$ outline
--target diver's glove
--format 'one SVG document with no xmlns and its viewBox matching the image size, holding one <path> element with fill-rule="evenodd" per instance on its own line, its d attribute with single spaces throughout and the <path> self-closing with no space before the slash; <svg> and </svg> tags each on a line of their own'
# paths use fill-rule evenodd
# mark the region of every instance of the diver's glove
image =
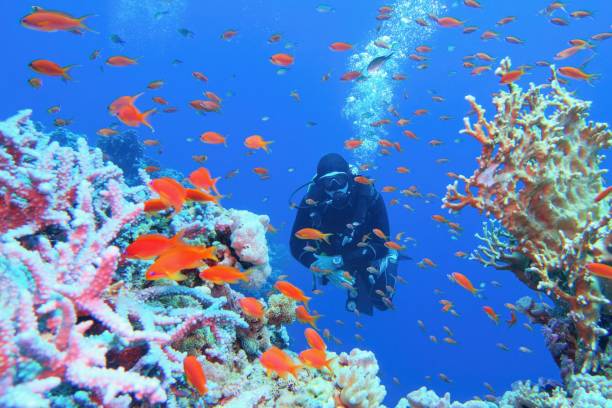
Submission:
<svg viewBox="0 0 612 408">
<path fill-rule="evenodd" d="M 312 263 L 310 268 L 315 272 L 323 275 L 331 283 L 338 287 L 345 288 L 354 284 L 354 278 L 341 269 L 343 265 L 342 257 L 340 255 L 334 256 L 319 255 L 315 254 L 317 260 Z"/>
<path fill-rule="evenodd" d="M 356 281 L 354 279 L 348 272 L 338 269 L 334 271 L 325 275 L 325 276 L 331 283 L 340 288 L 347 289 L 351 289 Z"/>
<path fill-rule="evenodd" d="M 326 275 L 335 271 L 343 266 L 342 258 L 340 255 L 334 256 L 321 255 L 313 254 L 317 259 L 310 265 L 310 269 L 314 272 L 324 274 Z"/>
</svg>

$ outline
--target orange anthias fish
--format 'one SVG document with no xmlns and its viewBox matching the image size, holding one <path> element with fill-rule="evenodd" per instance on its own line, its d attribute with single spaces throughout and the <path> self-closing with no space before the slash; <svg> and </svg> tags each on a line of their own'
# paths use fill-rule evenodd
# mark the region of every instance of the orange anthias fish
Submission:
<svg viewBox="0 0 612 408">
<path fill-rule="evenodd" d="M 192 269 L 200 267 L 205 264 L 204 260 L 209 260 L 218 261 L 215 254 L 217 249 L 213 246 L 209 247 L 183 246 L 179 246 L 166 252 L 155 261 L 148 269 L 145 276 L 147 280 L 155 280 L 163 278 L 180 281 L 187 278 L 180 272 L 185 269 Z"/>
<path fill-rule="evenodd" d="M 29 65 L 31 69 L 38 73 L 49 76 L 60 76 L 65 81 L 73 80 L 69 74 L 70 69 L 77 65 L 71 65 L 63 67 L 52 61 L 43 59 L 39 59 L 31 62 Z"/>
<path fill-rule="evenodd" d="M 165 252 L 174 247 L 183 244 L 182 237 L 184 232 L 180 230 L 174 237 L 170 238 L 160 234 L 149 234 L 140 236 L 126 248 L 124 255 L 126 258 L 144 260 L 152 259 L 161 255 Z"/>
<path fill-rule="evenodd" d="M 153 179 L 150 183 L 151 189 L 156 192 L 165 203 L 173 207 L 176 212 L 180 212 L 186 199 L 186 195 L 185 188 L 177 181 L 171 178 L 166 178 Z"/>
<path fill-rule="evenodd" d="M 331 233 L 323 233 L 317 229 L 311 228 L 304 228 L 299 230 L 295 234 L 295 236 L 300 239 L 307 240 L 318 240 L 316 241 L 322 240 L 329 244 L 329 236 L 334 235 Z"/>
<path fill-rule="evenodd" d="M 118 134 L 118 131 L 114 129 L 110 128 L 101 128 L 95 133 L 97 134 L 105 137 L 112 136 Z"/>
<path fill-rule="evenodd" d="M 160 96 L 157 96 L 152 98 L 152 100 L 156 103 L 163 105 L 167 105 L 170 103 L 167 100 Z"/>
<path fill-rule="evenodd" d="M 509 84 L 514 82 L 521 78 L 525 71 L 521 69 L 522 70 L 516 70 L 510 71 L 502 75 L 500 81 L 501 84 Z"/>
<path fill-rule="evenodd" d="M 204 132 L 201 136 L 200 139 L 203 143 L 210 144 L 222 144 L 227 147 L 227 142 L 225 137 L 218 133 L 213 131 L 206 131 L 208 132 Z"/>
<path fill-rule="evenodd" d="M 137 127 L 142 124 L 150 128 L 153 133 L 154 129 L 148 121 L 148 117 L 152 114 L 156 112 L 156 109 L 152 109 L 142 112 L 137 108 L 131 104 L 122 107 L 117 111 L 115 116 L 123 123 L 128 126 L 133 127 Z"/>
<path fill-rule="evenodd" d="M 121 67 L 137 64 L 137 60 L 126 56 L 118 55 L 117 56 L 113 56 L 108 58 L 106 62 L 107 65 Z"/>
<path fill-rule="evenodd" d="M 213 92 L 211 91 L 207 91 L 204 93 L 206 97 L 207 97 L 212 101 L 218 104 L 221 104 L 222 100 L 220 97 Z"/>
<path fill-rule="evenodd" d="M 195 100 L 188 103 L 195 109 L 202 112 L 219 112 L 221 108 L 220 104 L 212 100 Z"/>
<path fill-rule="evenodd" d="M 471 71 L 471 75 L 474 76 L 479 75 L 486 71 L 491 70 L 491 66 L 487 65 L 483 66 L 480 66 L 476 67 Z"/>
<path fill-rule="evenodd" d="M 375 180 L 364 176 L 356 176 L 355 178 L 354 176 L 354 181 L 360 184 L 369 185 L 370 185 L 374 184 Z"/>
<path fill-rule="evenodd" d="M 286 67 L 292 65 L 294 62 L 294 57 L 288 54 L 282 53 L 278 53 L 271 56 L 270 61 L 272 64 L 277 65 L 282 67 Z"/>
<path fill-rule="evenodd" d="M 202 73 L 198 71 L 196 71 L 192 72 L 192 74 L 195 78 L 203 82 L 207 82 L 208 81 L 208 77 Z"/>
<path fill-rule="evenodd" d="M 133 96 L 123 96 L 118 98 L 111 103 L 108 107 L 109 113 L 113 114 L 113 115 L 117 113 L 122 108 L 129 105 L 133 105 L 138 98 L 144 94 L 140 93 Z"/>
<path fill-rule="evenodd" d="M 64 12 L 45 10 L 40 7 L 33 7 L 33 12 L 21 19 L 21 24 L 25 27 L 34 30 L 46 32 L 67 31 L 77 34 L 81 34 L 83 30 L 91 31 L 91 29 L 84 25 L 83 21 L 93 15 L 89 15 L 78 18 L 72 16 Z"/>
<path fill-rule="evenodd" d="M 443 299 L 438 302 L 443 305 L 442 310 L 442 311 L 446 312 L 450 311 L 453 307 L 453 303 L 452 302 L 448 300 Z"/>
<path fill-rule="evenodd" d="M 230 40 L 238 34 L 238 31 L 234 29 L 228 29 L 221 34 L 221 39 L 228 41 Z"/>
<path fill-rule="evenodd" d="M 302 351 L 299 355 L 299 359 L 306 365 L 312 368 L 320 370 L 320 369 L 327 368 L 331 372 L 332 370 L 329 364 L 334 360 L 332 359 L 327 359 L 326 352 L 322 350 L 312 348 Z"/>
<path fill-rule="evenodd" d="M 312 315 L 308 312 L 304 306 L 301 305 L 296 307 L 295 312 L 297 320 L 301 323 L 306 323 L 310 324 L 313 328 L 317 329 L 316 325 L 316 321 L 322 316 L 320 315 Z"/>
<path fill-rule="evenodd" d="M 28 80 L 29 85 L 33 87 L 34 89 L 38 89 L 42 86 L 43 82 L 40 78 L 37 78 L 35 77 Z"/>
<path fill-rule="evenodd" d="M 345 81 L 351 81 L 361 77 L 362 76 L 361 72 L 357 71 L 347 71 L 349 72 L 345 72 L 340 78 L 340 80 Z"/>
<path fill-rule="evenodd" d="M 384 243 L 385 247 L 395 250 L 400 251 L 405 249 L 405 246 L 403 246 L 393 241 L 388 241 Z"/>
<path fill-rule="evenodd" d="M 596 276 L 608 279 L 612 279 L 612 268 L 610 265 L 599 263 L 589 263 L 585 265 L 587 270 Z"/>
<path fill-rule="evenodd" d="M 168 209 L 170 206 L 165 202 L 162 199 L 157 198 L 151 199 L 150 199 L 144 202 L 144 210 L 146 213 L 163 211 L 164 210 Z"/>
<path fill-rule="evenodd" d="M 147 88 L 152 89 L 157 89 L 161 88 L 164 84 L 164 81 L 162 80 L 153 80 L 155 81 L 151 81 L 147 86 Z"/>
<path fill-rule="evenodd" d="M 453 272 L 451 276 L 455 282 L 465 289 L 469 291 L 474 295 L 476 295 L 478 291 L 477 290 L 466 276 L 458 272 Z"/>
<path fill-rule="evenodd" d="M 442 17 L 440 18 L 436 18 L 435 20 L 439 26 L 446 28 L 458 27 L 459 26 L 463 24 L 463 22 L 455 18 L 451 17 Z"/>
<path fill-rule="evenodd" d="M 335 51 L 347 51 L 351 49 L 352 49 L 352 45 L 345 42 L 334 42 L 329 46 L 330 50 Z"/>
<path fill-rule="evenodd" d="M 512 309 L 511 311 L 511 315 L 510 319 L 505 322 L 508 324 L 508 327 L 512 327 L 517 322 L 517 318 L 515 313 Z"/>
<path fill-rule="evenodd" d="M 220 195 L 215 196 L 205 191 L 194 189 L 186 189 L 186 200 L 194 202 L 212 202 L 220 206 L 219 200 L 224 197 Z"/>
<path fill-rule="evenodd" d="M 212 178 L 212 177 L 208 169 L 202 167 L 190 173 L 189 179 L 192 184 L 196 187 L 203 190 L 208 191 L 214 191 L 218 195 L 220 194 L 216 186 L 216 184 L 221 177 Z"/>
<path fill-rule="evenodd" d="M 372 231 L 377 237 L 386 241 L 388 240 L 387 236 L 382 230 L 378 228 L 374 228 Z"/>
<path fill-rule="evenodd" d="M 590 85 L 592 80 L 596 79 L 600 76 L 597 74 L 588 74 L 583 71 L 579 68 L 568 66 L 558 68 L 558 72 L 563 76 L 573 79 L 580 80 L 586 80 Z"/>
<path fill-rule="evenodd" d="M 297 371 L 302 368 L 300 364 L 295 364 L 291 357 L 287 355 L 284 351 L 275 346 L 273 346 L 260 355 L 260 362 L 267 372 L 268 376 L 273 372 L 283 379 L 286 378 L 288 374 L 290 374 L 297 378 Z"/>
<path fill-rule="evenodd" d="M 274 286 L 280 292 L 287 297 L 294 300 L 299 302 L 303 302 L 307 308 L 308 303 L 311 298 L 304 295 L 303 291 L 297 287 L 290 283 L 286 281 L 277 281 Z"/>
<path fill-rule="evenodd" d="M 410 169 L 404 166 L 400 166 L 396 167 L 396 172 L 400 174 L 406 174 L 410 172 Z"/>
<path fill-rule="evenodd" d="M 309 327 L 305 329 L 304 334 L 307 342 L 311 348 L 317 349 L 325 351 L 327 348 L 327 346 L 322 338 L 317 331 Z"/>
<path fill-rule="evenodd" d="M 556 60 L 562 60 L 570 57 L 574 55 L 580 51 L 583 50 L 587 49 L 588 43 L 584 42 L 586 43 L 582 45 L 578 45 L 567 48 L 557 53 L 554 58 Z"/>
<path fill-rule="evenodd" d="M 263 167 L 255 167 L 254 169 L 253 167 L 253 172 L 261 177 L 262 179 L 269 178 L 269 171 L 267 168 Z"/>
<path fill-rule="evenodd" d="M 499 317 L 495 312 L 492 307 L 488 306 L 484 306 L 483 309 L 490 319 L 491 319 L 496 323 L 494 324 L 499 324 Z"/>
<path fill-rule="evenodd" d="M 258 135 L 253 135 L 248 137 L 244 140 L 244 144 L 247 148 L 257 150 L 257 149 L 261 149 L 268 153 L 270 152 L 268 146 L 270 144 L 274 142 L 272 141 L 265 141 L 262 136 Z"/>
<path fill-rule="evenodd" d="M 431 218 L 435 221 L 442 223 L 447 223 L 449 222 L 445 217 L 441 215 L 436 214 L 431 216 Z"/>
<path fill-rule="evenodd" d="M 244 314 L 252 318 L 257 319 L 262 319 L 264 315 L 264 308 L 260 301 L 255 298 L 251 297 L 243 297 L 238 302 Z"/>
<path fill-rule="evenodd" d="M 354 139 L 344 140 L 344 148 L 348 150 L 352 150 L 357 148 L 361 146 L 363 142 L 362 140 Z"/>
<path fill-rule="evenodd" d="M 188 355 L 184 360 L 183 364 L 186 378 L 189 384 L 193 387 L 198 391 L 201 396 L 207 393 L 206 377 L 204 373 L 203 369 L 201 365 L 195 356 Z"/>
<path fill-rule="evenodd" d="M 202 271 L 199 275 L 201 279 L 213 282 L 214 284 L 221 285 L 227 283 L 231 284 L 236 283 L 240 280 L 247 282 L 249 281 L 248 275 L 253 271 L 249 270 L 245 272 L 240 272 L 237 268 L 225 265 L 216 265 L 206 269 Z"/>
</svg>

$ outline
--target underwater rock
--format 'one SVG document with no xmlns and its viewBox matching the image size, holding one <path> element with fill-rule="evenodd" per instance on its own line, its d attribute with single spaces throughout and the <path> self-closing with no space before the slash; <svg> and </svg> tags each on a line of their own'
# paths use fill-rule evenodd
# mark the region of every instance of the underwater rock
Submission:
<svg viewBox="0 0 612 408">
<path fill-rule="evenodd" d="M 130 186 L 134 186 L 142 184 L 139 175 L 139 169 L 143 169 L 149 164 L 144 155 L 144 148 L 138 141 L 135 131 L 130 130 L 110 137 L 102 137 L 98 139 L 97 146 L 104 154 L 105 159 L 111 161 L 123 170 L 126 184 Z"/>
</svg>

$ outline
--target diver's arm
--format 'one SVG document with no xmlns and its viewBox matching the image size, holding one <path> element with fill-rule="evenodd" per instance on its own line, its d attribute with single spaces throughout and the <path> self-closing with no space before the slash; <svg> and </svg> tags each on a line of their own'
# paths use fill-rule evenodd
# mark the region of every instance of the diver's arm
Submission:
<svg viewBox="0 0 612 408">
<path fill-rule="evenodd" d="M 385 241 L 372 234 L 372 238 L 367 241 L 368 246 L 360 247 L 352 247 L 343 253 L 343 264 L 349 267 L 356 265 L 364 265 L 374 260 L 382 258 L 388 254 L 388 248 L 384 246 Z M 377 228 L 383 231 L 386 236 L 390 234 L 389 223 L 385 204 L 382 195 L 378 194 L 378 197 L 374 203 L 369 209 L 371 217 L 371 229 Z"/>
<path fill-rule="evenodd" d="M 292 256 L 299 262 L 307 268 L 313 263 L 316 259 L 313 253 L 304 250 L 304 248 L 308 243 L 308 241 L 298 239 L 295 235 L 296 232 L 303 228 L 311 227 L 310 216 L 309 214 L 311 210 L 305 203 L 303 199 L 298 209 L 295 220 L 292 228 L 290 240 L 290 248 Z"/>
</svg>

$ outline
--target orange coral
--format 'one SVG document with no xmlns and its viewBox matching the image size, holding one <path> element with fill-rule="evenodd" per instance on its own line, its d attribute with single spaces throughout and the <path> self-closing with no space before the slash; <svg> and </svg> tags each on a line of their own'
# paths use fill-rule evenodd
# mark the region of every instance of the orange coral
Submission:
<svg viewBox="0 0 612 408">
<path fill-rule="evenodd" d="M 605 124 L 586 121 L 590 102 L 576 99 L 557 82 L 554 67 L 552 83 L 536 86 L 532 84 L 526 91 L 511 83 L 508 92 L 502 91 L 493 99 L 497 112 L 492 122 L 485 119 L 485 111 L 471 95 L 466 97 L 476 115 L 476 123 L 471 125 L 469 118 L 465 118 L 465 129 L 461 132 L 471 135 L 483 145 L 481 155 L 477 158 L 478 166 L 471 177 L 457 176 L 454 184 L 448 186 L 443 206 L 455 211 L 470 206 L 498 220 L 517 241 L 515 251 L 525 254 L 532 262 L 526 272 L 538 277 L 538 290 L 544 291 L 556 301 L 564 301 L 575 324 L 580 347 L 577 365 L 581 371 L 597 371 L 600 363 L 597 347 L 598 338 L 608 333 L 598 325 L 601 305 L 610 303 L 601 293 L 597 279 L 586 272 L 584 265 L 594 260 L 600 253 L 597 249 L 608 236 L 609 206 L 605 201 L 595 202 L 595 198 L 602 188 L 599 151 L 612 146 L 612 133 Z M 500 76 L 510 70 L 510 60 L 505 58 L 496 72 Z M 464 182 L 463 193 L 458 191 L 458 181 Z"/>
</svg>

